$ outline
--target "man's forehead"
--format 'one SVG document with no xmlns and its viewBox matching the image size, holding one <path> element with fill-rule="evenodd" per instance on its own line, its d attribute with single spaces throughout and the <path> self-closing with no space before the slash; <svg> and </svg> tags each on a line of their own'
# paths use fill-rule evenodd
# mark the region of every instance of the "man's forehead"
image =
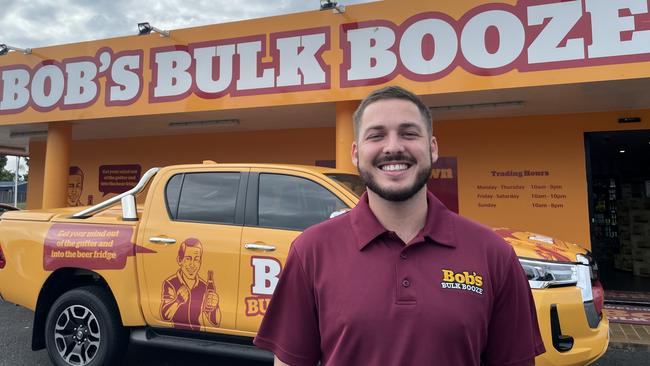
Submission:
<svg viewBox="0 0 650 366">
<path fill-rule="evenodd" d="M 417 106 L 410 101 L 398 99 L 388 99 L 377 101 L 367 106 L 361 118 L 361 127 L 364 129 L 375 128 L 387 125 L 393 125 L 396 123 L 401 127 L 410 127 L 414 126 L 423 127 L 424 123 L 422 116 Z"/>
<path fill-rule="evenodd" d="M 196 247 L 187 247 L 186 250 L 186 255 L 191 254 L 196 254 L 200 253 L 201 249 L 202 248 Z M 193 252 L 195 253 L 190 253 Z"/>
</svg>

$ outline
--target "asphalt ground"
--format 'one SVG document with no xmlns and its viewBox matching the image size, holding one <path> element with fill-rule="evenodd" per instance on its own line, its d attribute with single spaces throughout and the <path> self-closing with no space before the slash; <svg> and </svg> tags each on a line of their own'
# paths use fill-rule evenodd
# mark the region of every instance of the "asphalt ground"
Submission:
<svg viewBox="0 0 650 366">
<path fill-rule="evenodd" d="M 46 366 L 51 364 L 46 350 L 31 351 L 31 341 L 33 313 L 29 310 L 0 300 L 0 366 L 15 366 L 19 365 Z M 210 355 L 176 351 L 165 349 L 135 345 L 131 345 L 128 350 L 123 365 L 128 366 L 183 366 L 187 365 L 198 366 L 217 366 L 221 365 L 234 366 L 270 366 L 272 363 L 263 363 L 246 360 L 227 358 Z"/>
<path fill-rule="evenodd" d="M 0 302 L 0 366 L 10 366 L 23 365 L 44 366 L 51 365 L 46 350 L 34 351 L 30 349 L 33 313 L 27 309 L 5 302 Z M 183 365 L 204 366 L 216 366 L 220 365 L 235 366 L 269 366 L 269 364 L 202 354 L 175 351 L 151 347 L 130 346 L 126 355 L 124 365 L 129 366 L 179 366 Z M 592 365 L 596 366 L 625 366 L 650 365 L 650 348 L 619 345 L 615 348 L 611 347 L 603 357 Z"/>
</svg>

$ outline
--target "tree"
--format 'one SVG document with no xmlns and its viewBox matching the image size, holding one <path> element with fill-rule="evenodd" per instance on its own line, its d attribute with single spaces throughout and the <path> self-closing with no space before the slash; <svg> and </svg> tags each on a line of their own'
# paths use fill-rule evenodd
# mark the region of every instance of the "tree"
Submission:
<svg viewBox="0 0 650 366">
<path fill-rule="evenodd" d="M 0 155 L 0 181 L 13 181 L 14 179 L 14 173 L 13 173 L 9 171 L 5 168 L 7 163 L 7 156 L 5 155 Z"/>
<path fill-rule="evenodd" d="M 19 179 L 22 181 L 28 181 L 29 168 L 29 164 L 30 158 L 27 156 L 23 157 L 26 166 L 26 170 L 25 174 L 19 175 Z"/>
</svg>

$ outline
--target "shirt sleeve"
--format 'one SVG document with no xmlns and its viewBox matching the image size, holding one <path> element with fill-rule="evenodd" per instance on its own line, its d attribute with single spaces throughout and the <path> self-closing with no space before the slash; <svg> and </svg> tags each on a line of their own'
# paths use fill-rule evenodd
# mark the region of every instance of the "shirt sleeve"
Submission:
<svg viewBox="0 0 650 366">
<path fill-rule="evenodd" d="M 534 302 L 527 278 L 513 250 L 511 249 L 509 260 L 505 261 L 504 275 L 500 279 L 501 283 L 495 286 L 495 298 L 489 325 L 487 346 L 483 354 L 483 361 L 486 366 L 499 365 L 515 366 L 534 365 L 536 356 L 546 352 L 541 336 Z"/>
<path fill-rule="evenodd" d="M 295 247 L 295 242 L 291 248 L 284 268 L 257 335 L 254 340 L 254 344 L 259 347 L 273 352 L 280 360 L 292 366 L 314 366 L 320 359 L 320 337 L 313 282 L 308 280 Z"/>
</svg>

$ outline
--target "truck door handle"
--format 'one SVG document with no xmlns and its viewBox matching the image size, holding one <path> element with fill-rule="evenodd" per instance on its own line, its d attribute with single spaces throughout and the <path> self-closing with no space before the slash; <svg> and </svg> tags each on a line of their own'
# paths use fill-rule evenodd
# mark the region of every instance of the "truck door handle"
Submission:
<svg viewBox="0 0 650 366">
<path fill-rule="evenodd" d="M 176 243 L 176 240 L 172 238 L 162 237 L 150 237 L 149 240 L 151 243 L 164 244 L 172 244 Z"/>
<path fill-rule="evenodd" d="M 272 245 L 260 244 L 253 243 L 249 243 L 244 245 L 245 248 L 251 250 L 273 251 L 275 251 L 276 247 Z"/>
</svg>

